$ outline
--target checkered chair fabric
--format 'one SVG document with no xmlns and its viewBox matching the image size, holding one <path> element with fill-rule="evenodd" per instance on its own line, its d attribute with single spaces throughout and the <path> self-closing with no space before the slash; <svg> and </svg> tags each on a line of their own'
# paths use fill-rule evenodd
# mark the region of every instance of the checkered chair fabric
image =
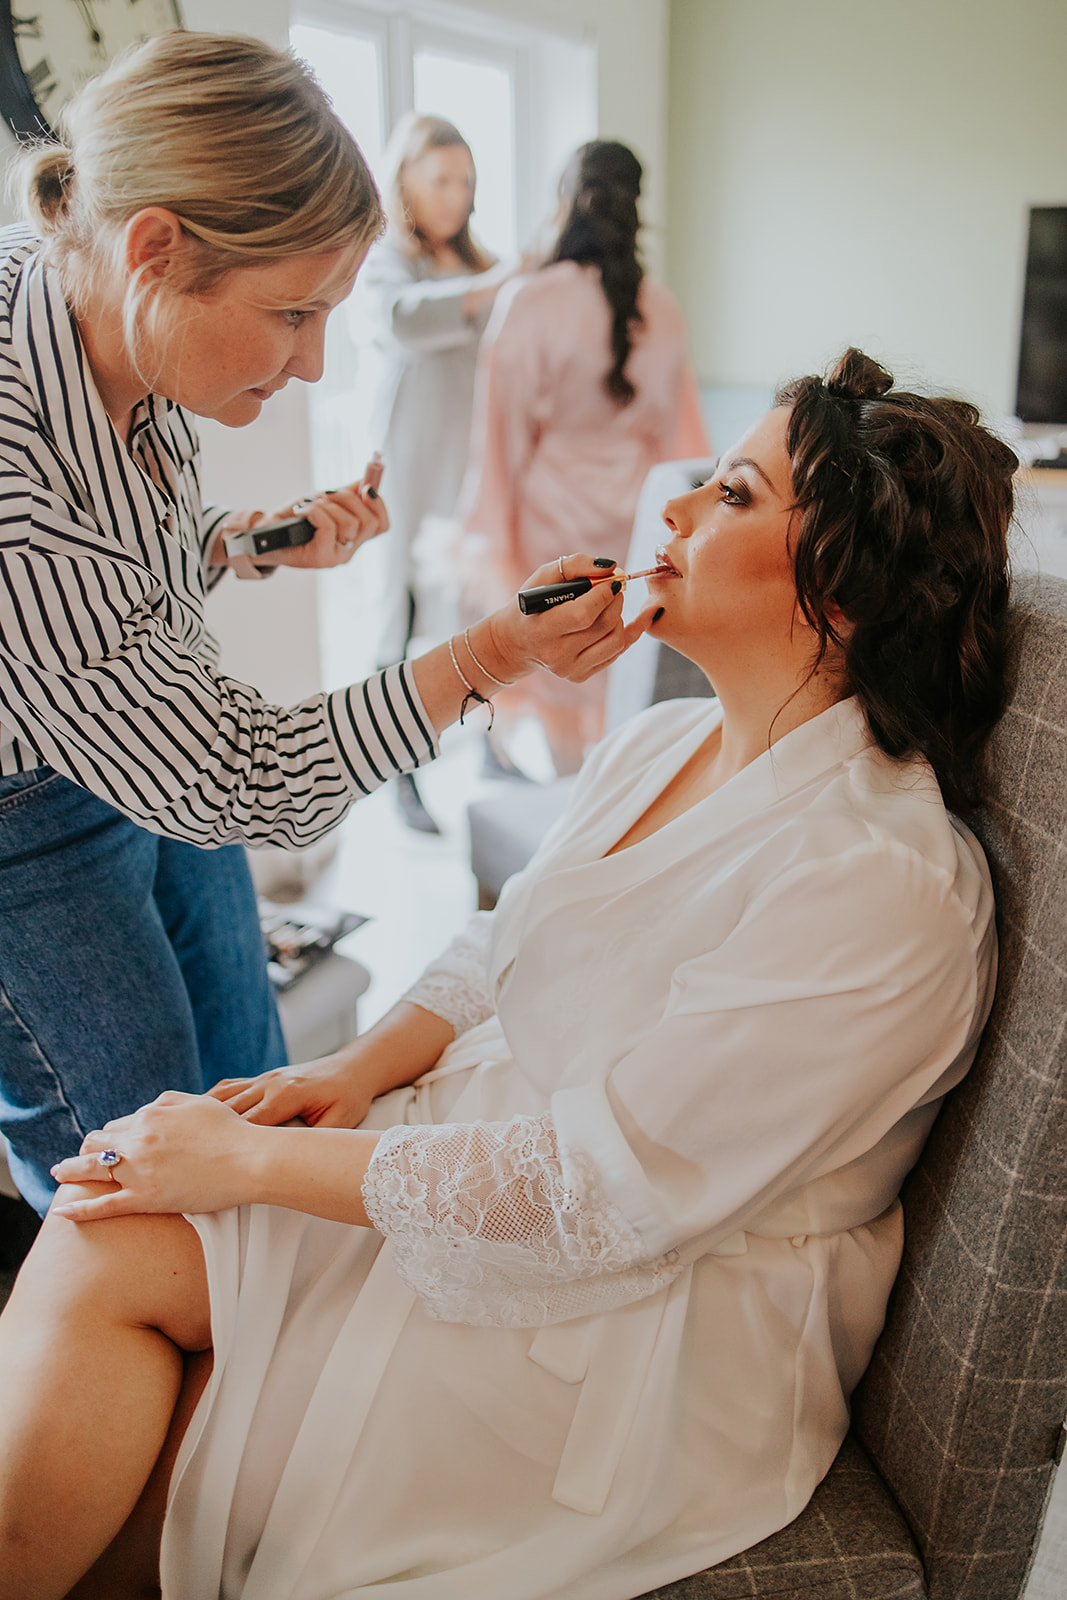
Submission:
<svg viewBox="0 0 1067 1600">
<path fill-rule="evenodd" d="M 1024 575 L 1015 582 L 1015 658 L 1012 702 L 993 739 L 989 801 L 974 825 L 986 848 L 997 889 L 1001 952 L 997 996 L 976 1064 L 945 1105 L 904 1191 L 906 1251 L 883 1335 L 855 1400 L 853 1432 L 807 1508 L 790 1527 L 715 1568 L 655 1591 L 654 1600 L 788 1600 L 1018 1600 L 1039 1534 L 1067 1410 L 1067 580 Z"/>
</svg>

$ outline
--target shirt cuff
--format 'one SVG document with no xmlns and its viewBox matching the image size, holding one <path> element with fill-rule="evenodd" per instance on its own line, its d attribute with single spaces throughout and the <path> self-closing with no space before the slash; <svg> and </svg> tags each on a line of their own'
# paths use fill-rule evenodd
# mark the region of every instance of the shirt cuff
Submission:
<svg viewBox="0 0 1067 1600">
<path fill-rule="evenodd" d="M 326 696 L 327 717 L 342 769 L 346 772 L 352 790 L 367 795 L 391 777 L 412 771 L 436 757 L 440 750 L 436 733 L 416 689 L 411 662 L 401 661 L 364 681 Z"/>
</svg>

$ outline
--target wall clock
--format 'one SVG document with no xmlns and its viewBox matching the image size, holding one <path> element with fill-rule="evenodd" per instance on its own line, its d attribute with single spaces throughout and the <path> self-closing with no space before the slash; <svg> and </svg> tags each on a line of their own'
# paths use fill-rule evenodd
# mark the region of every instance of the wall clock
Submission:
<svg viewBox="0 0 1067 1600">
<path fill-rule="evenodd" d="M 156 33 L 183 26 L 178 0 L 0 0 L 0 110 L 15 135 L 47 135 L 54 130 L 61 107 L 83 83 L 104 69 L 113 58 L 132 43 Z"/>
</svg>

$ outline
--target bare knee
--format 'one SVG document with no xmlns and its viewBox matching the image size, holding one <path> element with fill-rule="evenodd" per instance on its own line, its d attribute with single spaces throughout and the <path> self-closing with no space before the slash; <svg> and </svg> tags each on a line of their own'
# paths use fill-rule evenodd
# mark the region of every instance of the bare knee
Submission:
<svg viewBox="0 0 1067 1600">
<path fill-rule="evenodd" d="M 185 1351 L 203 1350 L 210 1346 L 210 1320 L 206 1270 L 199 1238 L 194 1228 L 180 1215 L 134 1215 L 78 1224 L 49 1212 L 20 1272 L 9 1305 L 34 1303 L 37 1314 L 57 1315 L 87 1305 L 121 1321 L 157 1328 Z M 67 1184 L 58 1191 L 65 1199 L 86 1198 L 100 1192 L 100 1184 Z"/>
</svg>

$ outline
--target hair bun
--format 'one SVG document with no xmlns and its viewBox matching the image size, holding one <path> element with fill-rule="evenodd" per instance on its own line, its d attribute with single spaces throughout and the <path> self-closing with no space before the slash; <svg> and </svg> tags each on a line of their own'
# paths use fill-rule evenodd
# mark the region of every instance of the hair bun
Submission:
<svg viewBox="0 0 1067 1600">
<path fill-rule="evenodd" d="M 894 381 L 892 375 L 876 361 L 855 347 L 849 347 L 831 370 L 826 382 L 827 392 L 835 397 L 856 400 L 863 400 L 879 398 L 891 389 Z"/>
<path fill-rule="evenodd" d="M 58 142 L 48 141 L 33 147 L 25 158 L 24 181 L 24 196 L 32 219 L 42 233 L 53 230 L 68 203 L 69 187 L 74 175 L 72 153 L 66 146 Z"/>
</svg>

